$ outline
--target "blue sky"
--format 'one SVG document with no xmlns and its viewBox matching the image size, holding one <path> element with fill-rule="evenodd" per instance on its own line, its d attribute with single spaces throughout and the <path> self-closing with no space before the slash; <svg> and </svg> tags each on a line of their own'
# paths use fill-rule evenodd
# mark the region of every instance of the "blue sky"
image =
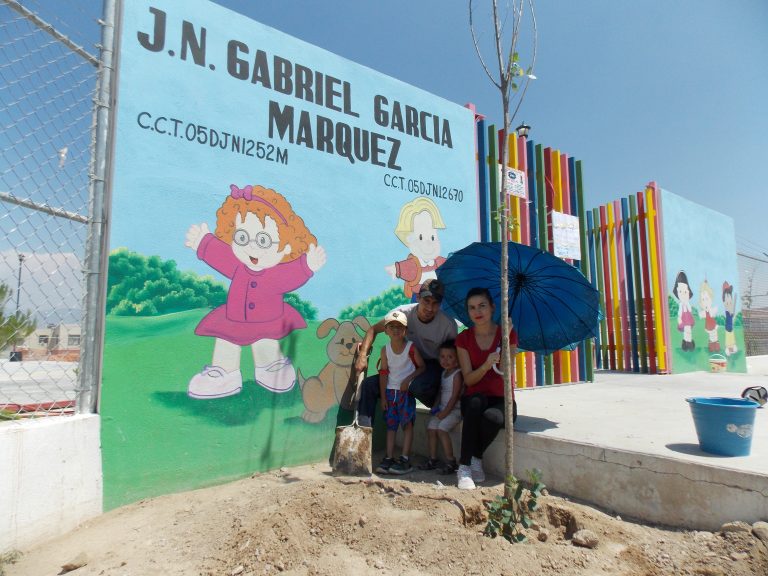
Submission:
<svg viewBox="0 0 768 576">
<path fill-rule="evenodd" d="M 640 191 L 649 180 L 678 195 L 734 218 L 738 251 L 763 257 L 768 252 L 763 195 L 768 191 L 761 174 L 768 159 L 768 114 L 763 103 L 768 99 L 768 4 L 765 0 L 716 1 L 712 0 L 563 1 L 543 0 L 536 3 L 539 37 L 536 76 L 514 125 L 524 120 L 533 127 L 531 137 L 540 143 L 559 149 L 584 161 L 587 205 L 591 207 Z M 279 1 L 217 0 L 217 3 L 298 38 L 458 104 L 473 102 L 492 122 L 501 120 L 498 94 L 481 69 L 469 34 L 467 2 L 435 0 L 373 2 L 284 0 Z M 96 21 L 101 1 L 22 0 L 25 4 L 94 54 L 99 31 Z M 523 62 L 527 57 L 526 47 L 520 46 Z"/>
<path fill-rule="evenodd" d="M 548 0 L 536 2 L 539 37 L 537 81 L 530 87 L 518 118 L 532 126 L 531 139 L 559 149 L 584 161 L 588 206 L 594 206 L 639 191 L 652 179 L 669 191 L 733 217 L 739 251 L 758 254 L 768 251 L 763 197 L 768 188 L 760 174 L 768 160 L 768 1 L 762 0 L 719 1 L 711 0 L 647 0 L 643 1 L 581 0 L 574 2 Z M 371 2 L 337 2 L 218 0 L 220 4 L 301 39 L 460 104 L 472 102 L 493 122 L 501 119 L 498 93 L 481 70 L 469 32 L 467 3 L 438 0 Z"/>
</svg>

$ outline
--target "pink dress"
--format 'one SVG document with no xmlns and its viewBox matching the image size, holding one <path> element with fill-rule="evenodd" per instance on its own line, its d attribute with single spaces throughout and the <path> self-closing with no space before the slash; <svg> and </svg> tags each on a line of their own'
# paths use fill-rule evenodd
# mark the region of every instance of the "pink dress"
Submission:
<svg viewBox="0 0 768 576">
<path fill-rule="evenodd" d="M 272 268 L 257 272 L 250 269 L 235 257 L 230 246 L 211 234 L 206 234 L 197 249 L 197 257 L 231 280 L 226 304 L 219 306 L 203 318 L 195 329 L 195 334 L 219 338 L 241 346 L 249 345 L 261 339 L 281 339 L 294 330 L 306 327 L 306 322 L 296 309 L 283 301 L 283 295 L 304 285 L 313 274 L 307 263 L 305 254 L 293 261 L 276 265 Z"/>
</svg>

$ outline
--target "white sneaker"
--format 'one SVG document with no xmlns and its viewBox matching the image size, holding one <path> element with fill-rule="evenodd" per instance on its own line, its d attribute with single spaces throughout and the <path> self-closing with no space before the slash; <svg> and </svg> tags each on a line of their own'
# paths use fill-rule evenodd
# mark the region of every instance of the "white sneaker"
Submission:
<svg viewBox="0 0 768 576">
<path fill-rule="evenodd" d="M 257 384 L 273 392 L 281 393 L 290 391 L 296 383 L 296 372 L 289 358 L 283 357 L 266 366 L 255 366 L 255 379 Z"/>
<path fill-rule="evenodd" d="M 474 482 L 481 483 L 485 481 L 486 479 L 482 463 L 482 459 L 472 457 L 470 466 L 471 472 L 471 476 Z"/>
<path fill-rule="evenodd" d="M 242 377 L 240 371 L 227 372 L 223 368 L 216 366 L 205 366 L 200 373 L 193 376 L 188 385 L 188 396 L 198 399 L 208 399 L 221 398 L 233 395 L 239 393 L 242 388 Z"/>
<path fill-rule="evenodd" d="M 465 465 L 460 465 L 457 471 L 458 488 L 464 490 L 474 490 L 476 486 L 472 478 L 472 473 L 470 467 Z"/>
</svg>

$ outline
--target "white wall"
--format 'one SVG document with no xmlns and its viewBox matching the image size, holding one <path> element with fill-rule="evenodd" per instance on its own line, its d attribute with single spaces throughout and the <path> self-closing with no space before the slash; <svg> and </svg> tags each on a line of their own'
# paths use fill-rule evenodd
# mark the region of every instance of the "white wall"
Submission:
<svg viewBox="0 0 768 576">
<path fill-rule="evenodd" d="M 67 532 L 86 520 L 102 513 L 102 475 L 100 445 L 100 419 L 98 415 L 78 415 L 14 421 L 0 423 L 0 553 L 14 549 L 24 549 L 35 543 L 49 539 Z"/>
</svg>

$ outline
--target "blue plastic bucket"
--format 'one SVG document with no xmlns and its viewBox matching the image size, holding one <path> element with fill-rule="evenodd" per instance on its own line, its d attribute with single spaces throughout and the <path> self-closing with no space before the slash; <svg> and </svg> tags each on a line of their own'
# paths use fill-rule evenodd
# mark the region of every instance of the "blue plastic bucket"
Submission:
<svg viewBox="0 0 768 576">
<path fill-rule="evenodd" d="M 738 398 L 704 397 L 686 398 L 690 406 L 699 442 L 700 448 L 704 451 L 715 454 L 729 456 L 745 456 L 750 454 L 756 408 L 758 404 L 750 400 Z"/>
</svg>

